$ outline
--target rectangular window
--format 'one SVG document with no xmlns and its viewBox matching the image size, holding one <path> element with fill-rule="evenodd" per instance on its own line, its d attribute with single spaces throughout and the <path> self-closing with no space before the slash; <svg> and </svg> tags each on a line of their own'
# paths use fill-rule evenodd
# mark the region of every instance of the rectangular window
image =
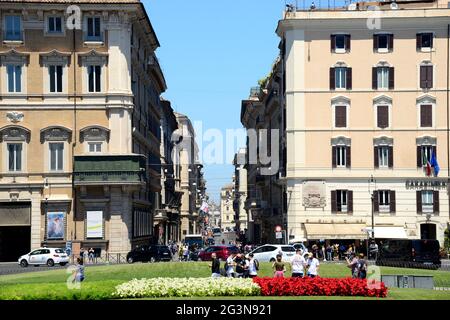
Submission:
<svg viewBox="0 0 450 320">
<path fill-rule="evenodd" d="M 381 34 L 379 35 L 378 36 L 378 49 L 388 49 L 388 37 L 390 37 L 386 34 Z"/>
<path fill-rule="evenodd" d="M 377 70 L 377 85 L 378 89 L 389 89 L 389 67 L 378 67 Z"/>
<path fill-rule="evenodd" d="M 349 52 L 350 50 L 350 46 L 351 36 L 349 35 L 340 34 L 336 35 L 331 35 L 331 51 L 333 52 L 342 53 Z"/>
<path fill-rule="evenodd" d="M 50 33 L 62 33 L 62 17 L 48 17 L 48 28 L 47 32 Z"/>
<path fill-rule="evenodd" d="M 87 40 L 96 41 L 100 41 L 102 40 L 101 33 L 101 22 L 100 17 L 88 17 L 87 20 Z"/>
<path fill-rule="evenodd" d="M 91 92 L 101 92 L 101 66 L 97 65 L 90 65 L 92 66 L 88 66 L 88 91 Z"/>
<path fill-rule="evenodd" d="M 423 127 L 432 127 L 433 123 L 432 118 L 432 105 L 420 105 L 420 126 Z"/>
<path fill-rule="evenodd" d="M 9 143 L 7 144 L 8 154 L 8 170 L 11 171 L 21 171 L 22 169 L 22 144 L 20 143 Z"/>
<path fill-rule="evenodd" d="M 7 76 L 8 92 L 12 93 L 15 92 L 20 92 L 22 91 L 21 87 L 22 71 L 22 66 L 18 65 L 7 65 L 6 68 L 7 72 Z"/>
<path fill-rule="evenodd" d="M 22 39 L 21 24 L 21 17 L 17 15 L 7 15 L 9 16 L 5 16 L 5 40 L 14 41 L 21 41 Z"/>
<path fill-rule="evenodd" d="M 347 147 L 345 146 L 339 146 L 337 147 L 336 148 L 336 153 L 335 158 L 336 156 L 336 166 L 339 167 L 346 167 L 347 163 L 347 157 L 346 153 Z"/>
<path fill-rule="evenodd" d="M 335 68 L 335 88 L 338 89 L 345 89 L 347 86 L 346 82 L 347 74 L 347 68 L 343 67 L 339 67 Z"/>
<path fill-rule="evenodd" d="M 63 167 L 63 163 L 64 155 L 63 157 L 64 147 L 64 143 L 49 143 L 50 157 L 50 171 L 61 171 L 64 169 Z"/>
<path fill-rule="evenodd" d="M 431 65 L 424 65 L 420 66 L 420 88 L 425 89 L 429 89 L 433 87 L 433 66 Z"/>
<path fill-rule="evenodd" d="M 426 190 L 428 191 L 422 191 L 422 212 L 425 213 L 433 213 L 434 211 L 434 192 L 432 191 Z"/>
<path fill-rule="evenodd" d="M 381 146 L 379 147 L 378 148 L 378 161 L 379 167 L 383 167 L 385 168 L 389 167 L 389 147 L 387 146 Z"/>
<path fill-rule="evenodd" d="M 347 107 L 345 106 L 335 106 L 335 126 L 336 128 L 340 128 L 343 127 L 343 128 L 347 127 L 347 116 L 346 111 Z"/>
<path fill-rule="evenodd" d="M 48 67 L 49 72 L 49 76 L 50 92 L 55 93 L 59 93 L 63 92 L 63 66 L 59 65 L 52 65 Z"/>
<path fill-rule="evenodd" d="M 379 190 L 378 193 L 378 212 L 384 213 L 388 213 L 391 212 L 391 191 L 387 190 Z"/>
<path fill-rule="evenodd" d="M 102 151 L 102 143 L 98 142 L 90 142 L 92 143 L 88 143 L 89 153 L 101 153 Z"/>
<path fill-rule="evenodd" d="M 337 190 L 336 192 L 337 210 L 339 212 L 347 212 L 348 210 L 348 205 L 347 190 Z"/>
<path fill-rule="evenodd" d="M 434 36 L 433 33 L 421 33 L 417 34 L 417 49 L 432 49 L 433 47 L 433 40 Z"/>
<path fill-rule="evenodd" d="M 433 150 L 434 152 L 434 147 L 430 145 L 424 145 L 420 147 L 421 149 L 421 157 L 420 162 L 422 167 L 426 167 L 428 161 L 431 161 Z"/>
<path fill-rule="evenodd" d="M 386 105 L 378 105 L 377 108 L 377 127 L 385 129 L 384 128 L 390 127 L 389 126 L 389 107 Z"/>
</svg>

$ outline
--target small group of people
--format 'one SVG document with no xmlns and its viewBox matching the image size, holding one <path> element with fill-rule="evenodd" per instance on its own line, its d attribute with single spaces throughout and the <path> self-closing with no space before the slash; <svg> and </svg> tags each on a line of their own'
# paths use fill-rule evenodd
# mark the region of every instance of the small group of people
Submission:
<svg viewBox="0 0 450 320">
<path fill-rule="evenodd" d="M 243 254 L 239 253 L 232 253 L 227 259 L 224 266 L 223 272 L 221 272 L 220 263 L 220 259 L 218 259 L 216 253 L 211 253 L 212 260 L 211 269 L 213 278 L 217 278 L 222 276 L 222 274 L 228 277 L 247 278 L 253 278 L 257 276 L 259 268 L 259 262 L 255 259 L 253 254 L 251 253 L 244 256 Z"/>
<path fill-rule="evenodd" d="M 89 250 L 85 248 L 86 249 L 81 248 L 80 250 L 80 254 L 79 258 L 83 260 L 83 262 L 87 261 L 89 263 L 93 264 L 95 261 L 95 251 L 93 248 L 89 248 Z"/>
<path fill-rule="evenodd" d="M 352 259 L 346 258 L 347 264 L 347 265 L 351 270 L 352 278 L 366 279 L 367 275 L 367 261 L 363 258 L 365 257 L 363 253 L 358 254 L 360 255 L 354 255 Z"/>
<path fill-rule="evenodd" d="M 183 244 L 185 245 L 180 245 L 178 248 L 178 253 L 179 261 L 188 261 L 197 260 L 193 258 L 195 258 L 195 254 L 197 253 L 199 249 L 197 244 L 195 244 L 190 246 L 187 244 Z"/>
<path fill-rule="evenodd" d="M 297 249 L 296 254 L 292 260 L 290 264 L 291 265 L 292 277 L 305 277 L 305 272 L 307 276 L 313 278 L 319 276 L 319 270 L 320 264 L 319 260 L 315 257 L 313 253 L 308 253 L 308 259 L 304 259 L 303 252 L 301 249 Z M 284 277 L 287 271 L 286 267 L 286 263 L 282 261 L 282 254 L 278 254 L 275 261 L 272 266 L 274 274 L 274 277 Z"/>
</svg>

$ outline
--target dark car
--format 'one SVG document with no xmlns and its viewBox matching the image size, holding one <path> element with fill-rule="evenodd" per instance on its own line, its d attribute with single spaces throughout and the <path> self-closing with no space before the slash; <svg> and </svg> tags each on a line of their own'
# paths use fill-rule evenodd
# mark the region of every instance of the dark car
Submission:
<svg viewBox="0 0 450 320">
<path fill-rule="evenodd" d="M 211 257 L 212 253 L 216 253 L 217 257 L 218 258 L 222 260 L 226 260 L 228 256 L 232 253 L 239 253 L 240 251 L 236 246 L 224 245 L 214 245 L 216 246 L 211 246 L 200 252 L 198 256 L 198 259 L 202 261 L 211 261 Z"/>
<path fill-rule="evenodd" d="M 168 246 L 160 245 L 144 245 L 136 248 L 131 251 L 127 254 L 127 263 L 142 262 L 149 262 L 168 261 L 172 261 L 172 254 Z"/>
<path fill-rule="evenodd" d="M 376 262 L 377 265 L 386 266 L 421 268 L 426 268 L 435 269 L 439 268 L 441 264 L 440 255 L 440 246 L 438 240 L 384 240 L 379 243 L 379 255 Z"/>
</svg>

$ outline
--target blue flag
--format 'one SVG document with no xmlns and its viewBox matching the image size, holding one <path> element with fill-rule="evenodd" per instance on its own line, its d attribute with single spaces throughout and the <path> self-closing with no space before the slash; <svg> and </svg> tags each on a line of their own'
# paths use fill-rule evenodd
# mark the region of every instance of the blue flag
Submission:
<svg viewBox="0 0 450 320">
<path fill-rule="evenodd" d="M 434 169 L 434 175 L 437 177 L 440 171 L 440 168 L 438 164 L 437 159 L 435 152 L 433 152 L 432 155 L 430 163 L 431 167 L 435 168 Z"/>
</svg>

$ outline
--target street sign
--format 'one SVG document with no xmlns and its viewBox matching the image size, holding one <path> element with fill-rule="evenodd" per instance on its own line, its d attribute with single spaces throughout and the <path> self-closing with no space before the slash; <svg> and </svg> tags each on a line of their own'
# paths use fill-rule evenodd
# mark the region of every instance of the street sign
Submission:
<svg viewBox="0 0 450 320">
<path fill-rule="evenodd" d="M 283 237 L 283 236 L 282 232 L 276 232 L 276 239 L 282 239 Z"/>
<path fill-rule="evenodd" d="M 282 227 L 278 225 L 277 227 L 276 225 L 275 232 L 277 232 L 278 233 L 282 231 Z"/>
</svg>

